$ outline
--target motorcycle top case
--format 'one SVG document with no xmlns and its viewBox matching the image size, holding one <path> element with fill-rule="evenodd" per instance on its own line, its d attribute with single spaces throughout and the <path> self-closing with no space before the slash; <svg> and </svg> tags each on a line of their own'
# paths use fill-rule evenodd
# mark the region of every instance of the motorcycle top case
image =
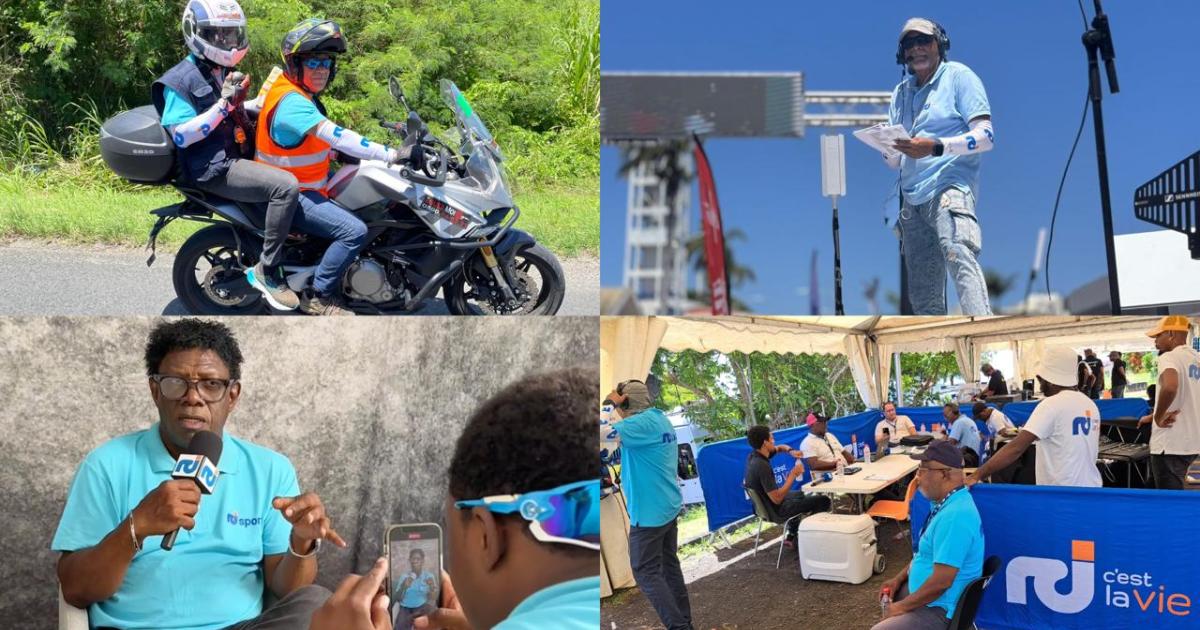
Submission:
<svg viewBox="0 0 1200 630">
<path fill-rule="evenodd" d="M 101 155 L 108 167 L 121 177 L 133 182 L 148 184 L 166 184 L 174 174 L 175 156 L 175 147 L 168 133 L 161 125 L 156 109 L 150 104 L 120 113 L 105 121 L 101 127 L 100 142 Z"/>
</svg>

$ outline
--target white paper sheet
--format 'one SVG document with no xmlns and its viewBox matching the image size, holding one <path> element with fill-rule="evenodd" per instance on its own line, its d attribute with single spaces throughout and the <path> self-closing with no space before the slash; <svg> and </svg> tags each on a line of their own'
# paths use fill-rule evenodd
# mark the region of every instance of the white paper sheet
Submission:
<svg viewBox="0 0 1200 630">
<path fill-rule="evenodd" d="M 890 125 L 886 123 L 880 123 L 871 127 L 854 131 L 853 135 L 861 141 L 879 152 L 888 158 L 900 155 L 899 151 L 893 148 L 893 143 L 900 139 L 912 139 L 902 125 Z"/>
</svg>

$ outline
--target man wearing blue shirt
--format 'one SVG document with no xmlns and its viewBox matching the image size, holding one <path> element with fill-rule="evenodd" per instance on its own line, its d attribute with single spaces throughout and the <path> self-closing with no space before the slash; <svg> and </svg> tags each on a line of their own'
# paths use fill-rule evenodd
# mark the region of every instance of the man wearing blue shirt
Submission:
<svg viewBox="0 0 1200 630">
<path fill-rule="evenodd" d="M 922 462 L 918 470 L 918 489 L 933 505 L 920 534 L 917 551 L 909 565 L 881 587 L 881 598 L 885 588 L 891 595 L 892 601 L 886 618 L 874 626 L 871 630 L 941 630 L 947 628 L 959 598 L 968 583 L 982 575 L 984 556 L 984 540 L 980 515 L 971 496 L 964 486 L 962 453 L 953 445 L 945 441 L 935 441 L 923 453 L 910 456 Z"/>
<path fill-rule="evenodd" d="M 440 578 L 424 568 L 425 560 L 425 552 L 419 548 L 413 548 L 409 553 L 410 571 L 394 581 L 392 588 L 395 611 L 393 618 L 393 630 L 410 630 L 413 618 L 432 612 L 438 606 L 434 596 L 437 592 L 437 585 Z"/>
<path fill-rule="evenodd" d="M 607 397 L 615 406 L 614 413 L 621 418 L 612 425 L 620 439 L 622 463 L 622 490 L 627 500 L 630 522 L 629 543 L 631 566 L 638 585 L 668 630 L 690 629 L 692 625 L 690 605 L 677 551 L 678 528 L 676 523 L 683 503 L 677 480 L 678 447 L 673 426 L 662 411 L 652 407 L 648 389 L 642 382 L 634 380 L 622 383 Z"/>
<path fill-rule="evenodd" d="M 312 584 L 318 567 L 315 555 L 322 538 L 344 547 L 316 493 L 300 493 L 294 468 L 284 456 L 224 433 L 225 420 L 239 402 L 242 355 L 230 331 L 221 323 L 184 319 L 159 325 L 152 331 L 144 353 L 150 389 L 160 420 L 149 428 L 107 441 L 87 455 L 74 477 L 51 549 L 61 552 L 57 571 L 64 599 L 73 606 L 88 609 L 92 627 L 144 628 L 251 629 L 270 624 L 302 626 L 329 592 Z M 199 431 L 210 431 L 223 438 L 218 481 L 212 494 L 202 498 L 194 480 L 170 478 L 175 461 Z M 180 530 L 172 550 L 161 549 L 162 536 Z M 267 590 L 280 601 L 264 611 Z"/>
<path fill-rule="evenodd" d="M 973 467 L 978 466 L 981 442 L 981 436 L 975 421 L 962 415 L 958 405 L 954 403 L 949 403 L 943 406 L 943 415 L 949 425 L 948 440 L 963 450 L 963 456 L 967 466 Z"/>
<path fill-rule="evenodd" d="M 912 18 L 902 28 L 896 59 L 911 74 L 894 89 L 889 112 L 890 124 L 904 126 L 912 140 L 899 140 L 894 146 L 902 155 L 887 158 L 888 166 L 900 169 L 902 207 L 898 223 L 913 315 L 944 315 L 947 311 L 945 285 L 947 271 L 955 285 L 964 315 L 991 315 L 985 279 L 977 258 L 982 247 L 981 229 L 975 214 L 981 153 L 991 150 L 994 139 L 988 98 L 979 78 L 966 65 L 946 60 L 951 41 L 942 26 L 923 18 Z"/>
</svg>

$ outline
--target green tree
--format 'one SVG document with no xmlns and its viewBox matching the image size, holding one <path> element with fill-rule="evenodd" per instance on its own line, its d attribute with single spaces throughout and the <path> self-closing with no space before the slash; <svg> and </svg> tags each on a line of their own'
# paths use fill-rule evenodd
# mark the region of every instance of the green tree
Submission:
<svg viewBox="0 0 1200 630">
<path fill-rule="evenodd" d="M 959 374 L 959 370 L 954 352 L 942 352 L 940 353 L 901 353 L 901 373 L 905 396 L 904 403 L 909 406 L 921 406 L 944 403 L 933 391 L 936 385 Z"/>
</svg>

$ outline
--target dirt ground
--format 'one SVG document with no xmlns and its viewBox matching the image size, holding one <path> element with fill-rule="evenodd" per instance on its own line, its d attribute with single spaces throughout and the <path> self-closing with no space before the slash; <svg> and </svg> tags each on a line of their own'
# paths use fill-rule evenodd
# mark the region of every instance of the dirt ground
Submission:
<svg viewBox="0 0 1200 630">
<path fill-rule="evenodd" d="M 786 553 L 778 570 L 775 566 L 782 526 L 763 530 L 763 540 L 757 556 L 752 555 L 754 537 L 737 542 L 728 550 L 723 544 L 714 552 L 686 559 L 682 563 L 689 594 L 694 625 L 697 630 L 808 629 L 836 627 L 842 630 L 868 629 L 879 620 L 880 610 L 877 595 L 881 584 L 911 559 L 910 538 L 894 539 L 898 532 L 907 531 L 907 525 L 888 521 L 878 527 L 879 547 L 887 562 L 886 571 L 859 585 L 820 581 L 807 581 L 801 577 L 796 553 Z M 639 589 L 633 587 L 601 602 L 601 630 L 638 630 L 663 628 L 652 608 Z"/>
</svg>

